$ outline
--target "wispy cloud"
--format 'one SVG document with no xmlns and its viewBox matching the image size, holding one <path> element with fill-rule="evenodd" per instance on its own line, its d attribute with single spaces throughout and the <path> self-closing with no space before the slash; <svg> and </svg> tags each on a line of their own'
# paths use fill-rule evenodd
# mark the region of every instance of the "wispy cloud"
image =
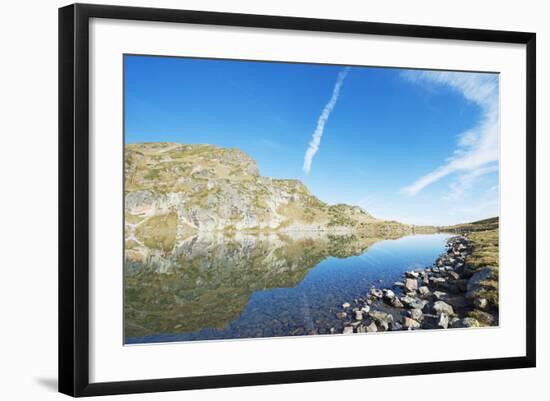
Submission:
<svg viewBox="0 0 550 401">
<path fill-rule="evenodd" d="M 318 119 L 316 128 L 312 136 L 309 146 L 304 155 L 303 171 L 306 173 L 310 172 L 313 159 L 319 148 L 323 134 L 326 122 L 327 121 L 339 98 L 341 88 L 349 71 L 349 67 L 345 67 L 342 71 L 339 72 L 335 85 L 333 89 L 331 98 L 324 108 Z"/>
<path fill-rule="evenodd" d="M 478 178 L 486 174 L 497 171 L 499 130 L 498 97 L 498 75 L 488 74 L 457 72 L 425 71 L 407 71 L 402 74 L 402 77 L 412 82 L 424 85 L 445 85 L 460 93 L 464 98 L 480 107 L 482 112 L 481 117 L 476 126 L 460 135 L 457 144 L 457 148 L 446 160 L 442 165 L 420 177 L 416 181 L 401 190 L 403 194 L 414 195 L 430 185 L 454 173 L 459 174 L 455 183 L 451 184 L 451 192 L 448 197 L 458 196 Z"/>
<path fill-rule="evenodd" d="M 456 180 L 449 185 L 450 192 L 443 198 L 446 200 L 456 200 L 462 198 L 478 179 L 483 176 L 494 172 L 498 172 L 498 164 L 489 164 L 489 165 L 482 167 L 477 168 L 462 174 L 457 177 Z"/>
</svg>

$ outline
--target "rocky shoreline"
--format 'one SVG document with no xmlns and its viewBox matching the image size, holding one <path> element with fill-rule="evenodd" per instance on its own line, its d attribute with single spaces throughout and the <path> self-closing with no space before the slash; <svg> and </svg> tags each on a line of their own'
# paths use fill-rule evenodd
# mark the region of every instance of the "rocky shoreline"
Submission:
<svg viewBox="0 0 550 401">
<path fill-rule="evenodd" d="M 462 328 L 492 326 L 498 325 L 498 305 L 485 298 L 484 283 L 493 277 L 493 267 L 474 268 L 467 263 L 467 257 L 473 254 L 474 248 L 466 233 L 447 240 L 447 251 L 438 258 L 433 266 L 406 272 L 402 280 L 394 283 L 393 288 L 380 288 L 372 287 L 364 297 L 345 302 L 336 316 L 343 322 L 343 334 L 406 330 Z M 336 334 L 336 329 L 332 327 L 331 332 Z"/>
</svg>

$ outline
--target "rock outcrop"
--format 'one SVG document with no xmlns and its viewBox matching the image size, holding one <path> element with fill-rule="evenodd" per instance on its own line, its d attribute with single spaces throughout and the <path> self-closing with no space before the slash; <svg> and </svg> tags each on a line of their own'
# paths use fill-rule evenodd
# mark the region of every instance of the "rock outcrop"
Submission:
<svg viewBox="0 0 550 401">
<path fill-rule="evenodd" d="M 210 145 L 187 145 L 171 143 L 126 144 L 125 161 L 125 214 L 126 246 L 132 258 L 132 248 L 144 246 L 169 250 L 195 232 L 230 231 L 322 231 L 342 234 L 360 231 L 376 237 L 388 237 L 411 233 L 412 227 L 395 222 L 378 220 L 360 207 L 342 204 L 328 205 L 312 195 L 304 184 L 295 179 L 275 179 L 261 176 L 254 160 L 244 152 L 231 148 L 221 148 Z"/>
</svg>

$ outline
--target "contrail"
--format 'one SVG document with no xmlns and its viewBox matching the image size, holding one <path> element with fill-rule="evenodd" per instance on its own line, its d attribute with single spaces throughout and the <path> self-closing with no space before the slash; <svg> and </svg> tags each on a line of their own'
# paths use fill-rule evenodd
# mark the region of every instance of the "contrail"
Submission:
<svg viewBox="0 0 550 401">
<path fill-rule="evenodd" d="M 309 173 L 311 168 L 312 160 L 319 148 L 325 125 L 332 111 L 335 106 L 339 96 L 341 88 L 350 68 L 351 67 L 346 67 L 341 71 L 339 72 L 330 100 L 325 106 L 318 120 L 316 128 L 313 134 L 308 148 L 305 153 L 303 166 L 303 170 L 305 173 Z"/>
</svg>

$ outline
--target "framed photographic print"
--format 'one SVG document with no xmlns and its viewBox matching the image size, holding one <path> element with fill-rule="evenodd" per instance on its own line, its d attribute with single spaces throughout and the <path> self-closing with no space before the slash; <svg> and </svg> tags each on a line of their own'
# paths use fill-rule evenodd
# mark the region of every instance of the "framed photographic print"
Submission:
<svg viewBox="0 0 550 401">
<path fill-rule="evenodd" d="M 535 363 L 535 34 L 531 33 L 192 11 L 77 4 L 59 9 L 59 391 L 80 396 L 532 367 Z"/>
</svg>

